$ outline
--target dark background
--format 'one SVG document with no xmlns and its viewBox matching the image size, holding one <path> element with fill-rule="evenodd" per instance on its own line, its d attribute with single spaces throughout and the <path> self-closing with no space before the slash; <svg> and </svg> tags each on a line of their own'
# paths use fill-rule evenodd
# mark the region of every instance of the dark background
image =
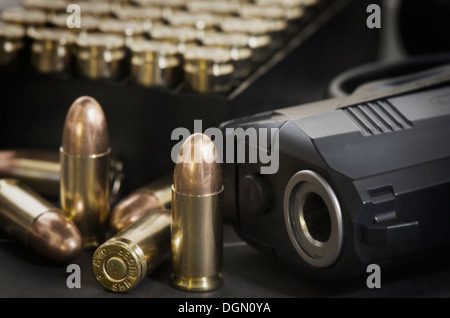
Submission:
<svg viewBox="0 0 450 318">
<path fill-rule="evenodd" d="M 226 120 L 272 109 L 296 105 L 325 98 L 329 82 L 343 71 L 373 61 L 402 59 L 411 56 L 448 51 L 448 1 L 394 1 L 356 0 L 351 1 L 334 1 L 332 7 L 269 63 L 261 68 L 241 87 L 227 96 L 201 95 L 185 92 L 182 87 L 171 90 L 153 90 L 134 85 L 126 77 L 116 82 L 86 80 L 72 76 L 44 76 L 31 71 L 25 63 L 15 67 L 0 68 L 0 148 L 31 148 L 57 151 L 60 145 L 63 124 L 68 109 L 77 96 L 91 95 L 100 102 L 108 119 L 113 156 L 123 162 L 125 175 L 122 196 L 174 170 L 170 155 L 171 148 L 177 142 L 170 139 L 171 131 L 178 126 L 192 130 L 194 119 L 203 119 L 203 129 L 216 126 Z M 189 293 L 176 290 L 170 286 L 170 263 L 164 263 L 132 291 L 122 295 L 105 291 L 95 280 L 91 268 L 91 251 L 86 251 L 72 263 L 80 264 L 82 285 L 80 289 L 69 289 L 66 285 L 66 265 L 55 264 L 44 259 L 20 243 L 0 232 L 0 297 L 176 297 L 269 297 L 450 297 L 450 264 L 445 250 L 434 259 L 429 259 L 404 267 L 382 272 L 382 288 L 370 290 L 366 286 L 366 276 L 340 281 L 320 282 L 312 281 L 293 269 L 284 266 L 252 249 L 238 238 L 228 223 L 225 227 L 224 248 L 224 286 L 216 291 L 205 293 Z M 366 7 L 372 3 L 380 3 L 382 12 L 382 29 L 368 29 Z M 424 16 L 435 18 L 424 23 Z"/>
</svg>

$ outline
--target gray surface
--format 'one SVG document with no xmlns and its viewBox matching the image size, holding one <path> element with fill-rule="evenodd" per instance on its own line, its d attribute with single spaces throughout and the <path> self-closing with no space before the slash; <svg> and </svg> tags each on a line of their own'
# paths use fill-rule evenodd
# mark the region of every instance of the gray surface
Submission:
<svg viewBox="0 0 450 318">
<path fill-rule="evenodd" d="M 226 225 L 224 237 L 224 285 L 218 290 L 206 293 L 191 293 L 178 290 L 170 285 L 171 270 L 169 262 L 164 263 L 152 273 L 133 290 L 125 294 L 115 294 L 104 289 L 94 278 L 91 267 L 92 251 L 84 251 L 80 257 L 73 262 L 81 267 L 81 289 L 69 289 L 65 283 L 69 275 L 66 271 L 67 264 L 61 265 L 49 262 L 18 242 L 7 239 L 0 239 L 0 268 L 8 270 L 0 274 L 0 286 L 10 286 L 0 289 L 0 297 L 40 298 L 45 297 L 60 298 L 107 298 L 111 297 L 124 298 L 204 298 L 279 298 L 302 297 L 450 297 L 450 262 L 442 259 L 438 262 L 426 262 L 405 267 L 388 270 L 382 272 L 380 289 L 367 289 L 365 275 L 351 279 L 327 282 L 310 281 L 299 272 L 285 266 L 253 249 L 239 239 L 232 228 Z"/>
</svg>

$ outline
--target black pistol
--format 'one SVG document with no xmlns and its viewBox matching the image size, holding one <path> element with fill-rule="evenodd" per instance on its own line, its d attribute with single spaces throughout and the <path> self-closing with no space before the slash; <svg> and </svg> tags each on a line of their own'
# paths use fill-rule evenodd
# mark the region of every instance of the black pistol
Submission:
<svg viewBox="0 0 450 318">
<path fill-rule="evenodd" d="M 229 121 L 222 124 L 221 129 L 227 140 L 233 140 L 232 154 L 227 153 L 228 160 L 224 166 L 225 208 L 226 220 L 231 223 L 240 237 L 250 245 L 296 268 L 307 276 L 319 279 L 343 278 L 362 274 L 369 264 L 376 264 L 383 268 L 400 264 L 450 244 L 450 66 L 443 66 L 396 78 L 369 83 L 361 86 L 348 96 L 287 108 Z M 270 163 L 276 170 L 267 172 L 267 160 L 250 160 L 255 150 L 262 154 L 272 154 L 277 163 Z"/>
</svg>

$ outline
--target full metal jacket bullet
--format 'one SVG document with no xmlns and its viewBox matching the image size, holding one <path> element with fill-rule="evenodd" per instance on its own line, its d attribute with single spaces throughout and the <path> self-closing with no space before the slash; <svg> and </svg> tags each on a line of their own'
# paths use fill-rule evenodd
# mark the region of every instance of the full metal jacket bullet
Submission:
<svg viewBox="0 0 450 318">
<path fill-rule="evenodd" d="M 32 190 L 14 179 L 0 179 L 0 227 L 12 236 L 17 238 L 24 243 L 29 246 L 42 255 L 57 262 L 67 262 L 74 259 L 80 255 L 82 248 L 82 240 L 80 232 L 74 223 L 68 220 L 62 212 Z"/>
<path fill-rule="evenodd" d="M 177 288 L 190 291 L 206 291 L 218 288 L 222 283 L 222 278 L 223 222 L 222 208 L 223 192 L 221 167 L 216 158 L 217 154 L 214 144 L 208 136 L 201 134 L 192 134 L 184 143 L 180 150 L 174 173 L 174 179 L 172 189 L 172 216 L 171 239 L 172 284 Z"/>
<path fill-rule="evenodd" d="M 97 101 L 90 97 L 80 97 L 72 104 L 67 115 L 64 127 L 62 145 L 60 149 L 61 170 L 60 193 L 61 207 L 68 217 L 75 222 L 83 236 L 83 247 L 87 248 L 97 246 L 104 241 L 106 228 L 110 209 L 110 185 L 109 181 L 110 157 L 109 135 L 106 118 L 101 107 Z"/>
</svg>

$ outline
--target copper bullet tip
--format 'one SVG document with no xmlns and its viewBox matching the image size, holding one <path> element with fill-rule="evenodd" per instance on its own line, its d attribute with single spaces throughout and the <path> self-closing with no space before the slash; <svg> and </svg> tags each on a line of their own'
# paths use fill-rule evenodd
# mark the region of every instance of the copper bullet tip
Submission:
<svg viewBox="0 0 450 318">
<path fill-rule="evenodd" d="M 84 96 L 77 99 L 71 106 L 68 112 L 64 126 L 63 135 L 62 147 L 65 152 L 72 155 L 81 156 L 91 156 L 97 154 L 103 154 L 109 151 L 109 136 L 106 118 L 101 106 L 95 99 L 91 97 Z"/>
<path fill-rule="evenodd" d="M 222 190 L 222 175 L 220 163 L 218 161 L 218 154 L 215 146 L 212 140 L 207 136 L 199 132 L 188 137 L 179 151 L 177 163 L 174 172 L 174 190 L 180 193 L 188 195 L 207 195 L 216 193 Z"/>
<path fill-rule="evenodd" d="M 146 215 L 150 214 L 154 211 L 159 211 L 161 208 L 161 204 L 159 201 L 152 193 L 144 191 L 138 191 L 131 194 L 118 203 L 114 209 L 111 214 L 110 223 L 111 230 L 116 233 L 129 226 L 137 221 Z"/>
<path fill-rule="evenodd" d="M 28 241 L 30 246 L 40 253 L 57 262 L 67 262 L 76 258 L 79 256 L 82 250 L 82 238 L 78 229 L 74 223 L 66 219 L 62 213 L 54 211 L 49 211 L 42 214 L 34 220 L 29 233 Z"/>
</svg>

